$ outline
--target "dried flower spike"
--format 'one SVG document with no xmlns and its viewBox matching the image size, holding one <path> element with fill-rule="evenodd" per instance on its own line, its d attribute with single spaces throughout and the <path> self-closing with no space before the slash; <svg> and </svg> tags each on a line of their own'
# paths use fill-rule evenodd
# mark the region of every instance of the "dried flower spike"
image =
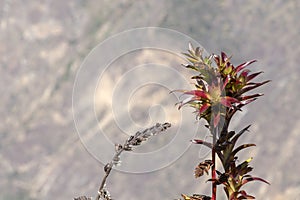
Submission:
<svg viewBox="0 0 300 200">
<path fill-rule="evenodd" d="M 119 165 L 121 163 L 121 159 L 120 156 L 123 151 L 131 151 L 133 150 L 133 146 L 137 146 L 141 144 L 142 142 L 147 140 L 149 137 L 160 134 L 168 128 L 171 127 L 171 123 L 166 123 L 162 124 L 158 123 L 157 124 L 153 126 L 142 131 L 138 131 L 133 135 L 128 138 L 123 145 L 119 144 L 115 144 L 115 154 L 110 162 L 105 165 L 104 168 L 105 175 L 102 180 L 101 184 L 98 190 L 98 194 L 96 198 L 96 200 L 102 199 L 107 200 L 111 200 L 111 197 L 109 191 L 105 188 L 106 181 L 109 175 L 112 170 L 113 166 Z"/>
</svg>

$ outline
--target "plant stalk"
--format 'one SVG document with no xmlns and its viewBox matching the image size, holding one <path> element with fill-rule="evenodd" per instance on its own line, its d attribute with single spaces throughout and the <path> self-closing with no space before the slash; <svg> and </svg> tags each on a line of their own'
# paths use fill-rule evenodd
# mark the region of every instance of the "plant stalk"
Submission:
<svg viewBox="0 0 300 200">
<path fill-rule="evenodd" d="M 148 128 L 141 132 L 139 131 L 135 133 L 136 134 L 131 136 L 125 141 L 124 145 L 116 144 L 115 148 L 115 153 L 111 161 L 104 166 L 104 170 L 105 174 L 101 182 L 101 184 L 98 190 L 98 193 L 95 200 L 99 200 L 104 198 L 107 200 L 111 200 L 110 196 L 108 192 L 105 188 L 106 181 L 112 170 L 112 168 L 120 162 L 120 154 L 124 151 L 132 151 L 132 147 L 140 145 L 143 141 L 145 141 L 151 136 L 156 135 L 164 131 L 172 125 L 167 122 L 162 124 L 158 123 L 152 127 Z M 107 197 L 102 197 L 105 196 Z"/>
<path fill-rule="evenodd" d="M 103 188 L 105 187 L 106 181 L 111 172 L 114 165 L 113 160 L 114 160 L 120 156 L 120 155 L 124 150 L 123 146 L 121 149 L 120 149 L 115 153 L 111 162 L 107 163 L 105 167 L 104 166 L 105 171 L 105 175 L 102 180 L 101 183 L 100 188 L 99 186 L 97 197 L 96 195 L 96 200 L 100 200 L 100 195 Z"/>
<path fill-rule="evenodd" d="M 100 198 L 101 191 L 104 187 L 107 179 L 112 169 L 112 167 L 110 167 L 107 171 L 104 177 L 98 190 L 98 193 L 96 199 L 97 200 L 101 199 Z"/>
<path fill-rule="evenodd" d="M 213 140 L 212 157 L 212 163 L 213 163 L 211 168 L 211 172 L 212 180 L 216 180 L 216 155 L 215 146 L 216 142 L 217 138 L 216 140 L 217 129 L 215 128 L 212 129 Z M 216 200 L 217 196 L 217 188 L 216 181 L 213 181 L 212 184 L 212 195 L 211 200 Z"/>
</svg>

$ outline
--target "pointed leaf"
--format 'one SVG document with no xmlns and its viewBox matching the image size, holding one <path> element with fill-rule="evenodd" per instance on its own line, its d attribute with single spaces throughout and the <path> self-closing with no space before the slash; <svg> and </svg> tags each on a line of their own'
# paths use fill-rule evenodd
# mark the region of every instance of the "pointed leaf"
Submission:
<svg viewBox="0 0 300 200">
<path fill-rule="evenodd" d="M 175 105 L 179 104 L 178 109 L 178 110 L 182 108 L 180 107 L 182 107 L 187 104 L 196 100 L 200 100 L 198 99 L 200 98 L 192 96 L 190 97 L 189 97 L 178 103 Z"/>
<path fill-rule="evenodd" d="M 242 101 L 254 98 L 259 97 L 265 95 L 260 93 L 259 93 L 257 94 L 256 94 L 245 96 L 242 97 Z"/>
<path fill-rule="evenodd" d="M 235 103 L 240 103 L 240 101 L 235 98 L 227 96 L 224 96 L 226 97 L 222 97 L 220 100 L 220 103 L 225 106 L 228 107 L 232 107 L 232 104 Z"/>
<path fill-rule="evenodd" d="M 260 74 L 264 72 L 263 71 L 259 71 L 261 72 L 254 73 L 246 77 L 246 82 L 248 82 L 253 79 Z"/>
<path fill-rule="evenodd" d="M 170 94 L 177 92 L 183 93 L 188 91 L 190 90 L 172 90 L 171 92 L 170 90 Z"/>
<path fill-rule="evenodd" d="M 214 54 L 213 57 L 217 65 L 221 64 L 220 63 L 220 57 L 219 56 Z"/>
<path fill-rule="evenodd" d="M 217 127 L 218 123 L 219 125 L 220 119 L 220 113 L 218 113 L 218 114 L 214 116 L 214 122 L 213 120 L 214 126 L 215 127 Z"/>
<path fill-rule="evenodd" d="M 240 151 L 244 149 L 249 147 L 256 146 L 255 144 L 244 144 L 242 145 L 241 145 L 235 149 L 232 153 L 233 157 L 234 156 Z"/>
<path fill-rule="evenodd" d="M 196 63 L 199 62 L 198 58 L 190 57 L 185 58 L 192 63 Z"/>
<path fill-rule="evenodd" d="M 194 52 L 194 48 L 191 42 L 190 41 L 188 45 L 189 47 L 189 51 L 190 51 Z"/>
<path fill-rule="evenodd" d="M 202 140 L 196 139 L 191 140 L 192 143 L 197 144 L 203 144 L 203 145 L 208 147 L 211 148 L 213 147 L 212 143 L 207 142 Z"/>
<path fill-rule="evenodd" d="M 192 58 L 196 58 L 194 56 L 188 53 L 181 52 L 183 53 L 180 53 L 187 57 Z"/>
<path fill-rule="evenodd" d="M 195 96 L 207 99 L 209 99 L 209 94 L 207 94 L 207 92 L 199 90 L 192 90 L 190 91 L 184 92 L 184 94 L 195 95 Z"/>
<path fill-rule="evenodd" d="M 247 160 L 238 165 L 236 168 L 237 171 L 236 172 L 237 174 L 242 176 L 246 173 L 252 170 L 252 168 L 248 166 L 249 162 L 251 162 L 251 161 L 253 158 L 252 157 Z"/>
<path fill-rule="evenodd" d="M 231 77 L 227 76 L 226 77 L 226 78 L 224 82 L 222 88 L 222 92 L 224 90 L 229 81 L 229 78 Z"/>
<path fill-rule="evenodd" d="M 249 91 L 261 86 L 271 81 L 269 80 L 267 81 L 265 81 L 261 83 L 255 83 L 254 85 L 250 86 L 248 86 L 242 89 L 239 93 L 242 94 Z"/>
<path fill-rule="evenodd" d="M 244 101 L 240 104 L 237 106 L 241 111 L 241 109 L 242 107 L 258 99 L 256 98 L 252 98 L 254 99 L 251 99 Z"/>
<path fill-rule="evenodd" d="M 247 193 L 243 190 L 239 192 L 241 196 L 237 199 L 255 199 L 255 197 L 247 194 Z"/>
<path fill-rule="evenodd" d="M 255 181 L 260 181 L 265 183 L 269 185 L 270 185 L 270 183 L 263 179 L 258 177 L 254 177 L 250 176 L 251 177 L 246 177 L 248 178 L 243 179 L 242 184 L 243 185 L 247 184 L 248 182 Z"/>
<path fill-rule="evenodd" d="M 186 59 L 191 62 L 193 63 L 197 63 L 201 61 L 200 58 L 195 55 L 194 52 L 190 52 L 190 54 L 186 53 L 182 53 L 185 57 L 186 55 Z"/>
<path fill-rule="evenodd" d="M 255 60 L 251 60 L 253 61 L 250 61 L 243 63 L 236 67 L 236 72 L 239 72 L 240 71 L 249 65 L 257 61 Z"/>
<path fill-rule="evenodd" d="M 188 65 L 181 65 L 184 66 L 186 68 L 196 70 L 194 71 L 199 71 L 199 68 L 197 66 L 186 64 Z"/>
<path fill-rule="evenodd" d="M 210 104 L 206 103 L 202 105 L 199 111 L 200 114 L 204 113 L 210 106 Z"/>
<path fill-rule="evenodd" d="M 226 59 L 228 59 L 226 54 L 223 52 L 221 52 L 222 63 L 226 63 L 224 62 L 228 60 Z"/>
<path fill-rule="evenodd" d="M 243 129 L 230 140 L 225 149 L 223 152 L 223 156 L 224 157 L 220 158 L 225 169 L 227 169 L 230 165 L 232 160 L 233 161 L 235 158 L 234 154 L 233 156 L 232 153 L 233 149 L 236 143 L 240 136 L 248 130 L 251 125 L 250 125 Z"/>
<path fill-rule="evenodd" d="M 234 146 L 236 142 L 241 135 L 247 131 L 248 131 L 248 130 L 251 125 L 249 125 L 243 129 L 236 135 L 235 135 L 231 141 L 231 142 Z"/>
</svg>

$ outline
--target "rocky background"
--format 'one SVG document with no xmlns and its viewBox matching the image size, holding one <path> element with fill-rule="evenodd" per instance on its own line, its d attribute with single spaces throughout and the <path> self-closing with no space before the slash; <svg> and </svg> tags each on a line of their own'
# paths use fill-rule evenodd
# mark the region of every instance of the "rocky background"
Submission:
<svg viewBox="0 0 300 200">
<path fill-rule="evenodd" d="M 1 94 L 0 115 L 0 199 L 28 200 L 43 199 L 72 199 L 80 195 L 95 196 L 103 172 L 102 165 L 89 154 L 81 143 L 74 125 L 72 111 L 72 91 L 76 73 L 85 57 L 96 45 L 114 34 L 136 27 L 155 26 L 174 29 L 190 36 L 203 45 L 208 51 L 216 53 L 224 51 L 233 56 L 233 64 L 254 58 L 260 61 L 251 68 L 264 71 L 263 78 L 273 80 L 270 84 L 258 90 L 266 95 L 249 106 L 238 127 L 240 128 L 252 123 L 251 133 L 244 137 L 244 141 L 252 141 L 258 145 L 248 154 L 254 157 L 252 164 L 255 169 L 253 173 L 266 179 L 271 183 L 270 187 L 262 183 L 250 184 L 248 188 L 259 199 L 269 200 L 292 199 L 300 199 L 300 178 L 298 174 L 300 165 L 300 148 L 296 147 L 300 139 L 300 123 L 298 98 L 300 98 L 299 81 L 300 27 L 299 18 L 300 2 L 296 0 L 253 1 L 239 1 L 233 0 L 223 1 L 169 0 L 135 1 L 131 0 L 111 1 L 106 0 L 96 1 L 75 0 L 71 1 L 30 1 L 0 0 L 0 71 L 1 79 L 0 90 Z M 196 181 L 193 177 L 193 169 L 198 163 L 198 147 L 193 146 L 173 164 L 158 171 L 144 174 L 121 173 L 117 171 L 113 173 L 108 184 L 112 196 L 116 199 L 177 199 L 181 193 L 210 193 L 204 178 Z M 113 119 L 107 118 L 108 124 Z"/>
</svg>

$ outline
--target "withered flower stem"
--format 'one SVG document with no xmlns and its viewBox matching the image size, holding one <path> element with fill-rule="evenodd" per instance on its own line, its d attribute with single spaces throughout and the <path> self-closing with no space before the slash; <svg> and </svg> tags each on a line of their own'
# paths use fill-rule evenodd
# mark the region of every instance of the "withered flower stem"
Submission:
<svg viewBox="0 0 300 200">
<path fill-rule="evenodd" d="M 113 161 L 114 159 L 119 157 L 119 156 L 124 150 L 123 148 L 121 149 L 117 152 L 115 154 L 113 157 L 112 161 L 106 164 L 104 168 L 105 174 L 105 175 L 102 180 L 101 184 L 98 190 L 98 194 L 97 195 L 96 200 L 99 200 L 103 192 L 104 187 L 107 179 L 112 169 L 114 164 Z M 110 197 L 106 197 L 106 199 L 110 199 Z"/>
<path fill-rule="evenodd" d="M 139 131 L 135 133 L 135 135 L 130 136 L 125 142 L 123 145 L 119 144 L 115 144 L 115 153 L 111 161 L 104 166 L 104 170 L 105 174 L 101 182 L 101 184 L 98 190 L 98 194 L 97 195 L 96 200 L 104 199 L 105 200 L 111 200 L 110 194 L 109 193 L 105 188 L 105 186 L 107 179 L 111 172 L 114 166 L 120 163 L 120 156 L 123 151 L 131 151 L 133 150 L 133 146 L 137 146 L 141 144 L 142 142 L 147 140 L 150 136 L 156 135 L 164 131 L 168 128 L 172 126 L 170 123 L 166 123 L 162 124 L 158 123 L 157 124 L 149 128 L 148 128 L 141 132 Z"/>
</svg>

